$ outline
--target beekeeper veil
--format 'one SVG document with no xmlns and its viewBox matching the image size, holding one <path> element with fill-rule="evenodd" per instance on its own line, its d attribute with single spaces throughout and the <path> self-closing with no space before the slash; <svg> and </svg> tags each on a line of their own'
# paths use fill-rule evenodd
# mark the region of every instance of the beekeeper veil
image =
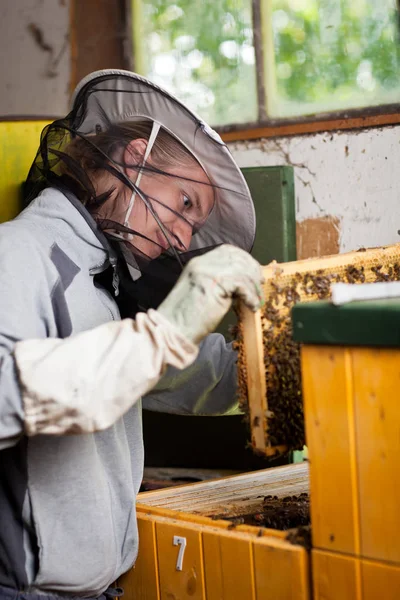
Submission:
<svg viewBox="0 0 400 600">
<path fill-rule="evenodd" d="M 40 147 L 28 177 L 27 188 L 32 196 L 41 188 L 51 185 L 68 189 L 78 197 L 111 243 L 123 257 L 133 280 L 138 280 L 149 269 L 154 271 L 154 260 L 141 249 L 137 239 L 146 237 L 146 232 L 135 230 L 134 216 L 136 203 L 143 203 L 149 219 L 153 219 L 160 234 L 148 240 L 160 246 L 157 274 L 174 264 L 180 268 L 192 256 L 226 242 L 250 251 L 254 242 L 255 230 L 255 216 L 253 204 L 246 182 L 226 146 L 216 132 L 172 95 L 139 75 L 124 70 L 104 70 L 90 74 L 80 82 L 73 95 L 71 112 L 63 119 L 59 119 L 46 127 L 42 134 Z M 160 135 L 167 135 L 178 142 L 181 148 L 201 166 L 213 191 L 214 203 L 205 217 L 192 220 L 180 213 L 175 214 L 189 225 L 193 232 L 189 248 L 182 248 L 158 214 L 164 210 L 176 211 L 161 195 L 152 198 L 141 189 L 142 178 L 146 175 L 163 175 L 151 158 Z M 124 210 L 119 219 L 100 217 L 100 207 L 106 203 L 112 193 L 112 182 L 108 191 L 99 193 L 90 174 L 101 169 L 126 186 Z M 122 150 L 128 143 L 127 125 L 136 124 L 143 129 L 147 145 L 139 163 L 127 164 Z M 191 174 L 189 168 L 184 176 L 190 181 Z M 119 131 L 125 131 L 125 139 L 119 137 Z M 127 168 L 134 176 L 127 176 Z"/>
</svg>

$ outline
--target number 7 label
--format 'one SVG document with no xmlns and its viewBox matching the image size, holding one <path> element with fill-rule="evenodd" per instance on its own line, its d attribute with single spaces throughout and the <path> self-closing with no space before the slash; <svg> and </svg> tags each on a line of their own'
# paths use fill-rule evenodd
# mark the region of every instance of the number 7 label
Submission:
<svg viewBox="0 0 400 600">
<path fill-rule="evenodd" d="M 173 545 L 175 546 L 179 546 L 178 557 L 177 556 L 176 569 L 178 571 L 182 571 L 184 554 L 186 546 L 187 541 L 185 537 L 178 536 L 174 536 L 173 539 Z"/>
</svg>

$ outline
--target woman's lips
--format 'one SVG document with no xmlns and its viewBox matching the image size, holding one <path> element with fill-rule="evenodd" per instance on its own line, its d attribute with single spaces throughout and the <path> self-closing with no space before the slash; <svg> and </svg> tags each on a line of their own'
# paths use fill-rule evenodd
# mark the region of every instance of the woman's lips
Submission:
<svg viewBox="0 0 400 600">
<path fill-rule="evenodd" d="M 166 250 L 169 248 L 169 244 L 165 237 L 161 232 L 157 232 L 156 236 L 157 240 L 157 243 L 164 249 L 162 250 Z"/>
</svg>

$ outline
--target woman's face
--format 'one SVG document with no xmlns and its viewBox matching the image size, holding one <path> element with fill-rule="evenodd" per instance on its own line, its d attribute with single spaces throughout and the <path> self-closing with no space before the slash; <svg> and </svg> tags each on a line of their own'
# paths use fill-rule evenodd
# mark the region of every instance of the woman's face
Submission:
<svg viewBox="0 0 400 600">
<path fill-rule="evenodd" d="M 153 208 L 167 233 L 170 243 L 140 196 L 136 194 L 134 203 L 127 226 L 146 237 L 142 238 L 138 235 L 124 238 L 135 248 L 151 259 L 157 258 L 161 253 L 172 245 L 179 251 L 184 251 L 189 248 L 193 232 L 202 226 L 208 217 L 214 204 L 214 190 L 207 175 L 200 165 L 193 158 L 186 166 L 163 167 L 160 174 L 144 170 L 138 186 Z M 124 225 L 131 197 L 131 191 L 125 184 L 106 177 L 96 179 L 96 190 L 99 194 L 113 186 L 115 191 L 107 201 L 98 208 L 94 214 L 94 218 L 113 221 Z M 125 149 L 123 159 L 125 164 L 141 165 L 148 141 L 142 139 L 133 140 Z M 132 182 L 136 182 L 139 169 L 126 167 L 125 174 Z M 156 167 L 151 161 L 151 154 L 145 165 Z"/>
<path fill-rule="evenodd" d="M 173 246 L 179 251 L 185 251 L 189 248 L 193 232 L 204 224 L 211 211 L 214 201 L 214 190 L 207 175 L 197 162 L 193 162 L 192 166 L 168 168 L 163 169 L 165 174 L 157 174 L 144 171 L 139 186 L 141 191 L 151 203 L 166 231 Z M 139 195 L 136 195 L 134 205 L 129 218 L 129 227 L 150 239 L 146 239 L 135 236 L 131 243 L 148 257 L 154 259 L 171 246 L 154 218 L 141 199 Z M 189 177 L 192 181 L 185 179 Z"/>
</svg>

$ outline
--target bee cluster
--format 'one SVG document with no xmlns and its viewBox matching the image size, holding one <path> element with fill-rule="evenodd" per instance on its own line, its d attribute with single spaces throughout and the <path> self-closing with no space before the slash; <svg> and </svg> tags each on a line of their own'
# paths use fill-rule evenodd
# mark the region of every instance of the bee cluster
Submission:
<svg viewBox="0 0 400 600">
<path fill-rule="evenodd" d="M 237 318 L 238 319 L 237 324 L 230 329 L 230 333 L 233 339 L 233 347 L 237 352 L 237 363 L 238 367 L 237 372 L 237 398 L 239 406 L 244 415 L 244 419 L 249 425 L 249 412 L 247 388 L 247 367 L 244 344 L 243 333 L 243 325 L 240 318 L 240 308 L 239 303 L 235 303 L 233 308 Z"/>
<path fill-rule="evenodd" d="M 300 527 L 305 527 L 310 525 L 310 502 L 308 493 L 303 492 L 298 495 L 294 495 L 282 497 L 269 495 L 264 497 L 261 509 L 254 513 L 246 514 L 235 516 L 218 515 L 211 517 L 214 519 L 230 520 L 231 525 L 228 529 L 234 528 L 235 526 L 244 524 L 249 525 L 270 528 L 285 531 Z"/>
<path fill-rule="evenodd" d="M 364 282 L 395 281 L 400 280 L 400 261 L 396 262 L 368 260 L 368 252 L 351 263 L 339 265 L 336 269 L 333 260 L 331 266 L 325 258 L 326 268 L 304 270 L 304 262 L 298 272 L 286 273 L 284 263 L 274 270 L 273 275 L 266 278 L 265 290 L 266 302 L 261 312 L 261 319 L 263 335 L 263 355 L 265 370 L 267 397 L 266 402 L 267 407 L 266 420 L 268 444 L 273 447 L 284 447 L 288 450 L 301 450 L 305 443 L 305 439 L 299 344 L 292 340 L 291 309 L 297 302 L 329 298 L 331 293 L 331 284 L 339 282 L 355 284 Z M 249 411 L 247 391 L 247 369 L 242 326 L 240 322 L 236 330 L 236 347 L 238 351 L 238 368 L 239 402 L 248 419 Z M 251 427 L 261 426 L 259 423 L 250 423 Z"/>
</svg>

